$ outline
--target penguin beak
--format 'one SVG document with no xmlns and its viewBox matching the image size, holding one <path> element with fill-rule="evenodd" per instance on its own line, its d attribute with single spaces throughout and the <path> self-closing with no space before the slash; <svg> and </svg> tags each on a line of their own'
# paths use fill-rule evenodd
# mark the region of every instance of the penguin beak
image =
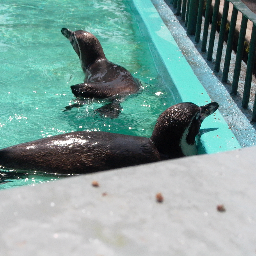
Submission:
<svg viewBox="0 0 256 256">
<path fill-rule="evenodd" d="M 205 118 L 212 114 L 218 109 L 219 105 L 218 103 L 214 102 L 213 102 L 204 106 L 198 107 L 200 108 L 199 112 L 196 113 L 195 117 L 192 121 L 189 132 L 186 138 L 186 140 L 189 145 L 193 145 L 195 142 L 195 138 L 199 131 L 201 124 Z"/>
<path fill-rule="evenodd" d="M 207 117 L 212 114 L 218 109 L 219 105 L 217 102 L 213 102 L 208 104 L 204 106 L 201 106 L 200 109 L 200 118 L 201 122 Z"/>
<path fill-rule="evenodd" d="M 63 28 L 62 27 L 61 32 L 70 42 L 75 51 L 81 60 L 81 54 L 79 46 L 77 40 L 75 33 L 75 32 L 72 31 L 66 28 Z"/>
<path fill-rule="evenodd" d="M 72 37 L 73 32 L 70 30 L 66 28 L 62 28 L 61 31 L 61 32 L 66 38 L 70 40 L 71 35 Z"/>
</svg>

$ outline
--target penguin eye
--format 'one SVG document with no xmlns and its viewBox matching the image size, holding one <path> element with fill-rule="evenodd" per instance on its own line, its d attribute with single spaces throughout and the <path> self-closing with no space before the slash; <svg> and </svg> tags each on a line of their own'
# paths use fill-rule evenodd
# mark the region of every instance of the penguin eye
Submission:
<svg viewBox="0 0 256 256">
<path fill-rule="evenodd" d="M 208 107 L 206 110 L 205 108 L 205 112 L 207 115 L 210 114 L 210 111 Z"/>
</svg>

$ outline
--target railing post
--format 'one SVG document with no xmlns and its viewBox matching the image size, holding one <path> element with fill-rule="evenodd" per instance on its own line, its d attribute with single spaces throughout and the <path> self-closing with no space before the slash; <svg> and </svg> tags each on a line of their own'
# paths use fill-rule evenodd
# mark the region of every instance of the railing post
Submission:
<svg viewBox="0 0 256 256">
<path fill-rule="evenodd" d="M 203 11 L 204 0 L 199 0 L 198 14 L 197 18 L 196 31 L 195 37 L 195 41 L 197 44 L 200 40 L 201 28 L 202 21 Z"/>
<path fill-rule="evenodd" d="M 215 72 L 219 72 L 220 68 L 220 65 L 222 53 L 224 40 L 224 36 L 226 29 L 227 19 L 229 7 L 229 2 L 227 0 L 223 0 L 225 1 L 224 4 L 222 17 L 221 21 L 221 25 L 220 29 L 218 45 L 217 49 L 216 60 L 214 70 Z"/>
<path fill-rule="evenodd" d="M 177 0 L 173 0 L 173 7 L 176 8 L 177 8 Z"/>
<path fill-rule="evenodd" d="M 187 4 L 187 0 L 183 0 L 182 7 L 181 19 L 184 21 L 185 21 L 186 9 Z"/>
<path fill-rule="evenodd" d="M 198 10 L 199 0 L 190 0 L 189 8 L 188 21 L 187 33 L 190 35 L 194 35 L 196 31 L 196 26 Z"/>
<path fill-rule="evenodd" d="M 187 9 L 186 16 L 185 25 L 187 28 L 188 21 L 188 17 L 189 13 L 190 1 L 192 0 L 187 0 Z"/>
<path fill-rule="evenodd" d="M 252 78 L 252 72 L 254 64 L 254 60 L 256 43 L 256 26 L 254 23 L 253 26 L 251 37 L 250 46 L 248 55 L 247 66 L 246 76 L 245 80 L 244 91 L 243 95 L 242 106 L 243 108 L 247 108 L 248 106 L 249 99 L 250 95 L 251 84 Z"/>
<path fill-rule="evenodd" d="M 176 15 L 180 15 L 181 11 L 180 13 L 181 9 L 181 0 L 178 0 L 177 2 L 177 6 Z"/>
<path fill-rule="evenodd" d="M 217 27 L 217 23 L 218 15 L 219 10 L 220 0 L 215 0 L 214 10 L 213 14 L 211 30 L 209 44 L 208 51 L 207 60 L 211 61 L 212 59 L 213 50 L 214 44 L 215 35 Z"/>
<path fill-rule="evenodd" d="M 210 12 L 211 0 L 207 0 L 206 6 L 205 17 L 204 27 L 202 43 L 201 51 L 204 52 L 206 51 L 206 47 L 208 34 L 208 31 L 210 19 L 209 20 Z"/>
<path fill-rule="evenodd" d="M 232 87 L 231 93 L 235 95 L 237 94 L 238 83 L 241 69 L 241 65 L 242 57 L 244 46 L 245 35 L 247 26 L 248 19 L 243 15 L 242 18 L 241 27 L 238 42 L 236 57 L 236 61 L 235 66 L 233 78 Z"/>
<path fill-rule="evenodd" d="M 238 10 L 233 6 L 232 16 L 230 26 L 228 37 L 228 39 L 226 53 L 224 65 L 222 80 L 222 82 L 227 82 L 228 75 L 230 64 L 232 48 L 234 34 L 236 25 Z"/>
</svg>

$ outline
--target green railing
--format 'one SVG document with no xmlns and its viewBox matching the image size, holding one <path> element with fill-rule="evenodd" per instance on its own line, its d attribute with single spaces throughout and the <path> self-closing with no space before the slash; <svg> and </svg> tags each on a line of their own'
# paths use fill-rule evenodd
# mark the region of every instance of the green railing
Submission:
<svg viewBox="0 0 256 256">
<path fill-rule="evenodd" d="M 256 72 L 254 62 L 255 64 L 256 38 L 256 15 L 243 3 L 239 0 L 223 0 L 223 9 L 220 13 L 220 0 L 169 0 L 169 2 L 176 10 L 176 15 L 181 15 L 181 19 L 184 21 L 187 28 L 187 34 L 195 36 L 195 42 L 198 43 L 201 36 L 202 40 L 201 52 L 207 52 L 207 60 L 211 61 L 213 54 L 214 44 L 217 44 L 216 56 L 214 69 L 215 73 L 220 71 L 220 65 L 222 57 L 223 47 L 224 41 L 226 41 L 226 50 L 223 70 L 222 71 L 222 81 L 227 82 L 230 65 L 232 49 L 236 52 L 234 73 L 232 83 L 231 94 L 237 95 L 239 78 L 241 69 L 241 61 L 244 60 L 247 65 L 244 83 L 244 88 L 242 94 L 242 107 L 246 109 L 248 107 L 251 91 L 252 75 Z M 248 41 L 245 37 L 247 27 L 248 19 L 253 23 L 251 37 Z M 238 12 L 241 12 L 242 16 L 240 31 L 236 29 L 237 18 Z M 253 105 L 252 121 L 256 122 L 256 96 Z M 232 2 L 233 8 L 231 17 L 228 21 L 228 14 L 230 6 Z M 218 39 L 214 38 L 217 30 L 219 33 Z M 210 24 L 211 24 L 211 28 L 210 33 L 208 33 Z M 202 24 L 203 20 L 204 16 L 204 24 Z"/>
</svg>

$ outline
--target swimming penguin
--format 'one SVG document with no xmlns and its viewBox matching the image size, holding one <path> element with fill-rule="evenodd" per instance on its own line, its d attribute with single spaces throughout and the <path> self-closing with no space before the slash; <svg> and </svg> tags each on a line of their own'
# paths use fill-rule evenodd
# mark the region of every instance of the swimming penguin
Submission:
<svg viewBox="0 0 256 256">
<path fill-rule="evenodd" d="M 13 146 L 0 150 L 0 166 L 11 169 L 33 171 L 41 171 L 49 173 L 72 174 L 82 174 L 117 168 L 130 166 L 196 154 L 196 146 L 195 137 L 199 132 L 200 126 L 203 120 L 217 110 L 218 104 L 215 102 L 200 107 L 192 103 L 180 103 L 168 108 L 159 116 L 152 134 L 150 138 L 97 131 L 85 131 L 73 132 L 40 139 L 38 140 Z"/>
<path fill-rule="evenodd" d="M 112 100 L 118 98 L 123 98 L 124 96 L 136 93 L 140 87 L 139 81 L 133 77 L 129 71 L 122 67 L 109 61 L 105 56 L 103 49 L 98 39 L 92 34 L 82 30 L 72 31 L 66 28 L 62 28 L 61 33 L 69 40 L 75 51 L 80 59 L 82 68 L 85 75 L 84 83 L 74 85 L 70 86 L 73 93 L 76 97 L 90 98 L 105 99 L 107 98 Z M 69 105 L 67 109 L 71 108 Z"/>
</svg>

